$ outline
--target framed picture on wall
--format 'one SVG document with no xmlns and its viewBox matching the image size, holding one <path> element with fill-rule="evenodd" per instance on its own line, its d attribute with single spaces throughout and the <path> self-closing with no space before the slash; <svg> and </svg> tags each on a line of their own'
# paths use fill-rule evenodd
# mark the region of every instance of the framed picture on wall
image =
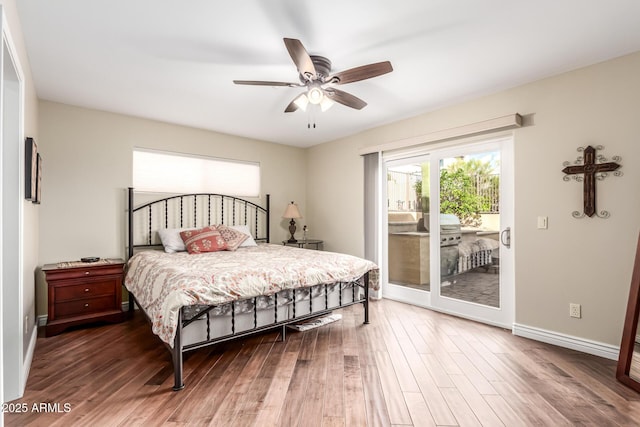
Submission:
<svg viewBox="0 0 640 427">
<path fill-rule="evenodd" d="M 42 184 L 42 173 L 43 165 L 42 167 L 43 162 L 40 153 L 37 153 L 37 159 L 36 172 L 37 170 L 36 184 L 35 197 L 32 203 L 41 204 Z"/>
<path fill-rule="evenodd" d="M 28 136 L 25 141 L 25 200 L 35 201 L 36 197 L 37 175 L 37 146 L 34 139 Z"/>
</svg>

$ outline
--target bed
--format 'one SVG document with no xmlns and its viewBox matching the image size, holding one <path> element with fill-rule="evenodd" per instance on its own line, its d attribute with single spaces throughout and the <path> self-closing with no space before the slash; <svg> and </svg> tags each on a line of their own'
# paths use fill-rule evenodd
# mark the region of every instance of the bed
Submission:
<svg viewBox="0 0 640 427">
<path fill-rule="evenodd" d="M 125 285 L 129 293 L 129 310 L 136 305 L 145 313 L 154 333 L 165 343 L 171 353 L 174 372 L 174 390 L 183 390 L 183 357 L 186 352 L 279 327 L 284 340 L 287 325 L 327 314 L 336 309 L 362 303 L 365 324 L 369 322 L 368 298 L 370 286 L 377 288 L 377 266 L 369 261 L 348 255 L 269 244 L 269 195 L 265 207 L 251 201 L 221 194 L 183 194 L 134 204 L 134 197 L 145 199 L 148 195 L 136 195 L 129 187 L 128 200 L 128 258 Z M 229 242 L 227 249 L 193 254 L 182 248 L 179 233 L 201 231 L 212 223 L 219 226 L 211 230 L 233 233 L 223 243 Z M 244 233 L 242 243 L 233 242 L 238 233 Z"/>
</svg>

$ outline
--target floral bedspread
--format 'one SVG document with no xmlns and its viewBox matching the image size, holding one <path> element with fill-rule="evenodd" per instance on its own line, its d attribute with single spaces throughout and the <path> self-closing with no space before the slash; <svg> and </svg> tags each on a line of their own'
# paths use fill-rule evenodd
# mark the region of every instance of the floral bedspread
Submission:
<svg viewBox="0 0 640 427">
<path fill-rule="evenodd" d="M 137 253 L 129 260 L 125 283 L 126 288 L 134 294 L 138 302 L 151 319 L 153 332 L 172 347 L 177 326 L 179 310 L 183 306 L 198 304 L 215 305 L 262 295 L 271 295 L 282 290 L 341 281 L 353 281 L 369 271 L 377 271 L 377 266 L 372 262 L 353 256 L 329 252 L 301 249 L 281 245 L 261 244 L 256 247 L 243 247 L 233 252 L 225 251 L 200 254 L 189 254 L 185 252 L 169 254 L 161 251 L 145 251 Z M 369 280 L 376 288 L 378 280 Z"/>
</svg>

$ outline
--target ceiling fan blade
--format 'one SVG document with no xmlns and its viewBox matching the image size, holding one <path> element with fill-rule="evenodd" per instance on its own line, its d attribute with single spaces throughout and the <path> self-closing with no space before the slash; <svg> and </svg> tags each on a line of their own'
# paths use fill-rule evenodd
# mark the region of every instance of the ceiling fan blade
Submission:
<svg viewBox="0 0 640 427">
<path fill-rule="evenodd" d="M 298 96 L 293 100 L 291 102 L 286 108 L 284 112 L 287 113 L 293 112 L 297 110 L 299 108 L 297 104 L 294 102 L 297 100 Z"/>
<path fill-rule="evenodd" d="M 271 86 L 278 86 L 297 87 L 301 87 L 305 85 L 297 83 L 282 82 L 268 81 L 263 81 L 243 80 L 233 80 L 233 83 L 241 85 L 248 85 Z"/>
<path fill-rule="evenodd" d="M 309 55 L 300 40 L 296 39 L 284 38 L 285 45 L 291 57 L 297 68 L 298 72 L 308 80 L 316 79 L 317 75 L 315 67 Z"/>
<path fill-rule="evenodd" d="M 344 84 L 363 80 L 379 76 L 393 71 L 392 64 L 388 61 L 382 61 L 384 62 L 375 63 L 357 67 L 336 73 L 325 81 L 337 84 Z"/>
<path fill-rule="evenodd" d="M 368 104 L 366 102 L 359 98 L 346 92 L 333 88 L 325 90 L 325 95 L 334 101 L 344 105 L 355 109 L 360 110 Z"/>
</svg>

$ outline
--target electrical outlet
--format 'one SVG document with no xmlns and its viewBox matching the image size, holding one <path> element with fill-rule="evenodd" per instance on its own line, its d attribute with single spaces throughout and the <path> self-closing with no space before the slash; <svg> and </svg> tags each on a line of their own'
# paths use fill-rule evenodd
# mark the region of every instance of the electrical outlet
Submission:
<svg viewBox="0 0 640 427">
<path fill-rule="evenodd" d="M 569 312 L 570 317 L 579 318 L 581 318 L 581 305 L 579 304 L 574 303 L 570 303 Z"/>
</svg>

